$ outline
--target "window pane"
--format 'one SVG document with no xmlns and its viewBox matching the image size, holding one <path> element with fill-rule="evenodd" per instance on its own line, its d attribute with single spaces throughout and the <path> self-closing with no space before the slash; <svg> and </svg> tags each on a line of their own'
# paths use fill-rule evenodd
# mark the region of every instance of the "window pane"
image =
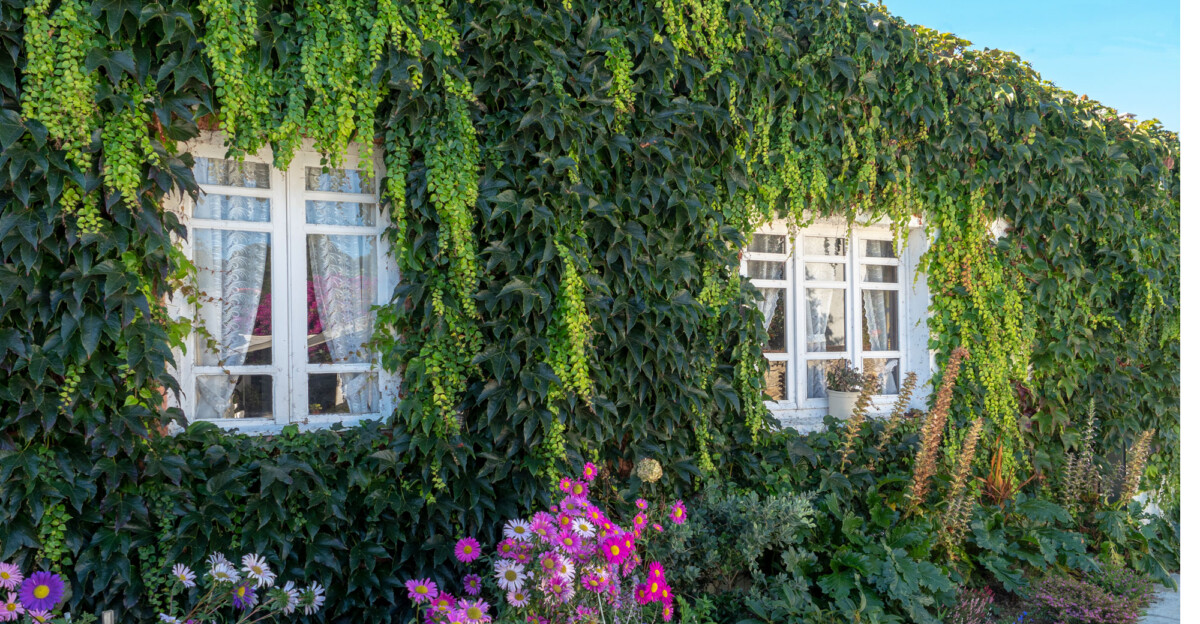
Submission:
<svg viewBox="0 0 1200 624">
<path fill-rule="evenodd" d="M 786 236 L 782 235 L 764 234 L 753 234 L 748 251 L 758 253 L 786 254 Z"/>
<path fill-rule="evenodd" d="M 775 288 L 762 288 L 763 300 L 758 305 L 764 316 L 764 324 L 767 330 L 768 338 L 763 350 L 765 352 L 787 352 L 786 333 L 787 324 L 786 311 L 786 290 Z"/>
<path fill-rule="evenodd" d="M 747 276 L 752 279 L 777 280 L 781 280 L 786 279 L 786 262 L 780 261 L 761 261 L 751 260 L 747 262 Z"/>
<path fill-rule="evenodd" d="M 846 256 L 846 239 L 839 237 L 825 237 L 805 236 L 803 246 L 804 255 L 809 256 Z"/>
<path fill-rule="evenodd" d="M 310 414 L 370 414 L 379 412 L 376 375 L 369 373 L 321 373 L 308 375 L 308 408 Z"/>
<path fill-rule="evenodd" d="M 197 363 L 202 366 L 234 366 L 272 363 L 272 334 L 270 266 L 271 242 L 270 233 L 223 230 L 195 229 L 193 246 L 200 303 L 196 318 L 207 334 L 196 332 L 197 348 Z"/>
<path fill-rule="evenodd" d="M 315 191 L 374 194 L 373 181 L 363 171 L 350 169 L 336 169 L 323 171 L 322 167 L 306 167 L 306 190 Z"/>
<path fill-rule="evenodd" d="M 896 258 L 893 240 L 860 240 L 860 257 L 891 258 Z"/>
<path fill-rule="evenodd" d="M 371 335 L 374 320 L 371 308 L 376 302 L 377 283 L 376 236 L 309 234 L 307 238 L 307 296 L 308 360 L 312 363 L 367 363 L 371 361 L 371 355 L 364 345 Z"/>
<path fill-rule="evenodd" d="M 805 265 L 805 279 L 812 281 L 845 281 L 846 264 L 842 263 L 817 263 L 807 262 Z"/>
<path fill-rule="evenodd" d="M 844 289 L 812 288 L 806 290 L 807 327 L 806 348 L 808 352 L 844 352 L 846 348 L 846 317 Z"/>
<path fill-rule="evenodd" d="M 206 194 L 202 193 L 196 203 L 193 213 L 193 218 L 204 219 L 254 222 L 269 222 L 271 218 L 270 199 L 266 198 L 212 194 Z"/>
<path fill-rule="evenodd" d="M 896 358 L 885 359 L 877 358 L 863 358 L 863 372 L 868 375 L 877 375 L 879 380 L 879 394 L 886 395 L 895 395 L 899 393 L 900 379 L 900 360 Z"/>
<path fill-rule="evenodd" d="M 772 401 L 785 401 L 788 399 L 787 376 L 787 361 L 769 361 L 767 364 L 767 371 L 765 377 L 765 392 Z"/>
<path fill-rule="evenodd" d="M 272 399 L 272 375 L 256 375 L 201 375 L 196 378 L 196 418 L 206 420 L 237 418 L 235 419 L 273 418 Z"/>
<path fill-rule="evenodd" d="M 826 386 L 826 371 L 830 365 L 837 360 L 809 360 L 807 363 L 807 381 L 806 385 L 808 398 L 823 398 L 827 397 Z"/>
<path fill-rule="evenodd" d="M 890 290 L 863 290 L 862 295 L 862 304 L 863 349 L 867 351 L 895 351 L 899 349 L 898 332 L 898 292 Z"/>
<path fill-rule="evenodd" d="M 306 220 L 308 224 L 346 226 L 376 226 L 376 204 L 366 203 L 348 202 L 306 201 Z"/>
<path fill-rule="evenodd" d="M 898 267 L 894 266 L 872 265 L 867 264 L 862 266 L 862 273 L 865 282 L 874 283 L 898 283 Z"/>
<path fill-rule="evenodd" d="M 244 162 L 238 162 L 234 160 L 206 158 L 196 158 L 193 171 L 197 184 L 205 184 L 251 188 L 270 188 L 270 167 L 267 163 Z"/>
</svg>

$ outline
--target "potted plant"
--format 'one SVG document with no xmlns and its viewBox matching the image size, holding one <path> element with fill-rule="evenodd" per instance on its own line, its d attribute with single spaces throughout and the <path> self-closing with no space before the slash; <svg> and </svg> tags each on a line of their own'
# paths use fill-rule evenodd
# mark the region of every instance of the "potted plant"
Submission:
<svg viewBox="0 0 1200 624">
<path fill-rule="evenodd" d="M 839 359 L 831 364 L 826 371 L 826 387 L 829 400 L 829 413 L 836 418 L 844 420 L 849 418 L 858 399 L 864 382 L 864 375 L 846 359 Z"/>
</svg>

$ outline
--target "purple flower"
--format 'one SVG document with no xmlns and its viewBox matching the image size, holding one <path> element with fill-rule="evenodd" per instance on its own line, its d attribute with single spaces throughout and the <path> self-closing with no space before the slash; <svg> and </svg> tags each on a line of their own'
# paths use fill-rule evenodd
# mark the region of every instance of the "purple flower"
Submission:
<svg viewBox="0 0 1200 624">
<path fill-rule="evenodd" d="M 481 577 L 476 574 L 468 574 L 463 577 L 463 583 L 464 591 L 468 594 L 474 596 L 479 594 L 481 590 Z"/>
<path fill-rule="evenodd" d="M 44 571 L 34 573 L 22 583 L 20 591 L 20 599 L 23 606 L 28 610 L 49 610 L 54 608 L 62 599 L 64 592 L 65 586 L 62 580 L 58 575 Z"/>
<path fill-rule="evenodd" d="M 257 599 L 255 592 L 253 581 L 248 580 L 234 587 L 232 591 L 234 607 L 240 610 L 246 610 L 255 604 Z"/>
</svg>

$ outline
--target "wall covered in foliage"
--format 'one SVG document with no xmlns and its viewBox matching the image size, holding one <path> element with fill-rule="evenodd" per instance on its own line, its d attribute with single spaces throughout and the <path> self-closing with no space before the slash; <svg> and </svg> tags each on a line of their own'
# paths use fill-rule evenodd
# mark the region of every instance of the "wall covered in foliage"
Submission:
<svg viewBox="0 0 1200 624">
<path fill-rule="evenodd" d="M 1170 490 L 1178 457 L 1179 312 L 1178 141 L 1173 134 L 1052 87 L 1009 53 L 968 49 L 963 41 L 902 22 L 874 3 L 825 1 L 657 0 L 653 2 L 392 0 L 0 0 L 0 481 L 0 557 L 42 558 L 69 574 L 78 604 L 134 608 L 165 560 L 231 544 L 272 551 L 287 568 L 307 568 L 328 582 L 334 618 L 379 617 L 401 607 L 391 569 L 434 572 L 450 551 L 436 536 L 487 530 L 484 516 L 516 514 L 566 464 L 594 458 L 622 475 L 643 456 L 662 460 L 668 489 L 687 493 L 704 474 L 752 481 L 773 452 L 758 444 L 772 421 L 762 402 L 757 295 L 736 277 L 738 251 L 756 224 L 782 214 L 798 226 L 815 217 L 921 219 L 939 234 L 922 263 L 934 293 L 931 346 L 943 361 L 960 344 L 972 352 L 956 387 L 956 422 L 982 415 L 981 462 L 996 460 L 1013 479 L 1056 470 L 1078 443 L 1087 402 L 1096 399 L 1104 455 L 1120 455 L 1144 429 L 1158 431 L 1151 469 Z M 385 152 L 384 194 L 394 216 L 390 239 L 405 279 L 382 311 L 375 343 L 388 367 L 404 373 L 403 400 L 390 426 L 259 441 L 201 430 L 161 440 L 160 389 L 178 390 L 165 366 L 188 330 L 165 316 L 164 296 L 189 283 L 189 267 L 171 243 L 182 227 L 162 203 L 171 188 L 195 193 L 189 156 L 179 149 L 206 118 L 226 130 L 235 155 L 270 145 L 282 167 L 306 134 L 337 163 L 349 142 L 377 142 Z M 1012 231 L 995 245 L 987 227 L 1004 216 Z M 308 506 L 326 511 L 322 522 L 304 520 Z M 951 449 L 968 430 L 951 426 Z"/>
</svg>

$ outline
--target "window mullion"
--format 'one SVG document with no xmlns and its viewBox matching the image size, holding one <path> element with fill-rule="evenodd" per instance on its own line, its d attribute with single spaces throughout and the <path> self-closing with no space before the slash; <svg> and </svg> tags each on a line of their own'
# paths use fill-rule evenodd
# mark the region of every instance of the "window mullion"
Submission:
<svg viewBox="0 0 1200 624">
<path fill-rule="evenodd" d="M 284 425 L 297 421 L 295 414 L 297 401 L 295 397 L 303 395 L 302 381 L 296 378 L 295 371 L 299 348 L 305 342 L 296 329 L 305 322 L 306 315 L 298 312 L 305 309 L 306 288 L 296 288 L 297 284 L 305 284 L 302 245 L 297 245 L 297 231 L 301 225 L 301 220 L 295 218 L 298 213 L 293 206 L 297 196 L 295 189 L 296 168 L 293 164 L 287 171 L 276 171 L 280 178 L 280 194 L 281 236 L 285 241 L 282 263 L 287 282 L 286 297 L 280 297 L 284 307 L 281 313 L 281 333 L 283 340 L 282 356 L 278 364 L 280 386 L 286 394 L 276 418 L 277 424 Z M 293 163 L 303 160 L 301 156 L 293 158 Z"/>
</svg>

